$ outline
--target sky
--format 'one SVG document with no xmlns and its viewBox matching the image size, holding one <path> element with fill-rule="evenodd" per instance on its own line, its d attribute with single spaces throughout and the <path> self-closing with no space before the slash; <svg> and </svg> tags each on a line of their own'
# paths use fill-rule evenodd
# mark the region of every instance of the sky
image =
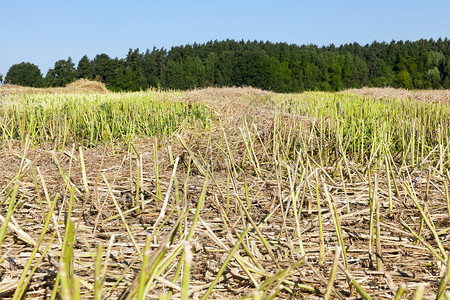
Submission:
<svg viewBox="0 0 450 300">
<path fill-rule="evenodd" d="M 97 54 L 105 53 L 112 57 L 124 58 L 130 48 L 139 48 L 141 52 L 154 47 L 168 49 L 175 46 L 225 39 L 279 42 L 294 44 L 338 45 L 356 42 L 363 45 L 376 41 L 383 42 L 427 39 L 450 38 L 450 0 L 357 0 L 296 0 L 259 1 L 249 0 L 206 1 L 186 0 L 147 1 L 85 0 L 70 1 L 42 0 L 0 0 L 0 74 L 6 75 L 11 65 L 23 62 L 30 62 L 38 65 L 44 76 L 57 60 L 71 58 L 76 64 L 84 54 L 93 59 Z"/>
</svg>

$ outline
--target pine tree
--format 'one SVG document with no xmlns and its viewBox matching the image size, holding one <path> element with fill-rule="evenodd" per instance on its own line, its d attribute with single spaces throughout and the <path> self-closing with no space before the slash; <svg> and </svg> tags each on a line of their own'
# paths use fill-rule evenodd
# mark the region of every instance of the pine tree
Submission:
<svg viewBox="0 0 450 300">
<path fill-rule="evenodd" d="M 66 60 L 60 60 L 56 62 L 53 69 L 49 69 L 47 73 L 46 78 L 47 85 L 51 86 L 56 87 L 64 86 L 72 82 L 76 79 L 76 72 L 75 65 L 72 61 L 71 56 Z"/>
<path fill-rule="evenodd" d="M 92 80 L 93 78 L 93 65 L 92 63 L 87 56 L 88 55 L 84 55 L 80 60 L 78 63 L 76 73 L 76 78 L 83 78 Z"/>
</svg>

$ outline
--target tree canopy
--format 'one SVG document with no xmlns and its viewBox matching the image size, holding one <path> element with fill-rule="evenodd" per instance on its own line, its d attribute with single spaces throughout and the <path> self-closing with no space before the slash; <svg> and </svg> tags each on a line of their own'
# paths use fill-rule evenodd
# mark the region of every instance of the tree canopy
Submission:
<svg viewBox="0 0 450 300">
<path fill-rule="evenodd" d="M 56 87 L 64 86 L 74 81 L 76 77 L 76 72 L 75 65 L 72 61 L 71 56 L 66 60 L 60 60 L 56 62 L 53 69 L 49 69 L 45 78 L 47 85 L 51 86 Z"/>
<path fill-rule="evenodd" d="M 6 84 L 13 84 L 25 86 L 35 87 L 39 87 L 43 86 L 44 82 L 41 71 L 40 71 L 39 67 L 31 63 L 25 62 L 21 62 L 23 63 L 13 65 L 6 74 L 5 81 Z"/>
<path fill-rule="evenodd" d="M 49 70 L 43 84 L 50 86 L 61 86 L 79 78 L 95 79 L 104 82 L 109 89 L 117 91 L 136 91 L 151 88 L 178 89 L 182 90 L 212 86 L 251 86 L 278 92 L 298 92 L 309 90 L 337 91 L 348 88 L 356 88 L 364 86 L 381 87 L 389 86 L 411 89 L 450 88 L 450 40 L 446 39 L 409 41 L 375 42 L 365 45 L 354 43 L 337 46 L 331 45 L 320 47 L 316 45 L 301 45 L 255 41 L 243 41 L 228 40 L 173 47 L 169 50 L 155 48 L 141 52 L 137 49 L 130 49 L 124 58 L 112 58 L 105 54 L 98 54 L 91 61 L 86 55 L 81 58 L 76 68 L 70 59 L 57 61 L 54 68 Z M 5 82 L 17 77 L 17 65 L 13 65 L 15 74 L 10 70 L 5 78 Z M 35 77 L 36 81 L 19 81 L 26 85 L 39 84 L 39 75 Z M 22 73 L 30 74 L 31 70 L 20 69 Z"/>
</svg>

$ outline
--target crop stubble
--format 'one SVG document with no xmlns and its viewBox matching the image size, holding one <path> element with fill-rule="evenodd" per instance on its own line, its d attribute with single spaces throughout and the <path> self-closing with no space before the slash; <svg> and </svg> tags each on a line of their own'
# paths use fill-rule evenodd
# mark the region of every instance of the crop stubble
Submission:
<svg viewBox="0 0 450 300">
<path fill-rule="evenodd" d="M 252 89 L 210 89 L 176 94 L 177 101 L 202 104 L 214 112 L 211 120 L 194 128 L 180 128 L 170 137 L 134 137 L 130 140 L 84 148 L 81 156 L 79 145 L 31 145 L 27 150 L 25 141 L 4 144 L 0 152 L 0 199 L 6 212 L 12 197 L 5 197 L 17 182 L 18 188 L 17 204 L 6 237 L 1 246 L 0 293 L 1 297 L 11 297 L 42 229 L 49 207 L 45 199 L 45 186 L 50 200 L 57 199 L 54 217 L 39 249 L 41 253 L 53 237 L 48 251 L 37 267 L 26 291 L 26 298 L 48 298 L 52 294 L 60 263 L 68 212 L 74 220 L 73 265 L 73 278 L 78 278 L 82 297 L 93 298 L 95 294 L 95 257 L 98 245 L 104 245 L 100 265 L 108 267 L 101 280 L 100 295 L 104 298 L 134 296 L 133 283 L 147 273 L 149 299 L 168 295 L 178 298 L 188 295 L 200 299 L 214 282 L 209 298 L 273 297 L 288 298 L 320 298 L 326 292 L 340 235 L 345 249 L 337 261 L 340 265 L 331 286 L 331 298 L 359 298 L 366 293 L 375 299 L 391 299 L 402 284 L 406 286 L 406 294 L 409 298 L 419 286 L 424 286 L 426 298 L 435 295 L 445 271 L 449 247 L 449 216 L 445 184 L 449 183 L 448 172 L 448 136 L 435 149 L 430 141 L 421 156 L 413 153 L 403 156 L 401 151 L 374 149 L 363 144 L 364 152 L 358 153 L 358 141 L 351 141 L 347 148 L 337 148 L 339 141 L 332 142 L 321 120 L 336 122 L 331 115 L 322 117 L 300 114 L 288 105 L 297 96 L 279 95 Z M 156 271 L 142 271 L 143 251 L 149 236 L 149 255 L 161 254 L 161 261 L 153 260 Z M 185 255 L 192 259 L 187 293 L 182 284 Z M 231 252 L 248 225 L 248 231 L 235 253 Z M 317 99 L 334 96 L 313 93 L 301 96 Z M 188 240 L 189 252 L 184 245 L 195 220 L 195 228 Z M 24 243 L 20 229 L 33 239 Z M 178 221 L 180 225 L 171 237 L 167 235 Z M 74 283 L 68 292 L 79 293 Z M 354 101 L 371 101 L 369 97 Z M 175 157 L 179 161 L 174 173 Z M 419 159 L 411 163 L 413 154 Z M 68 208 L 72 198 L 74 207 Z"/>
</svg>

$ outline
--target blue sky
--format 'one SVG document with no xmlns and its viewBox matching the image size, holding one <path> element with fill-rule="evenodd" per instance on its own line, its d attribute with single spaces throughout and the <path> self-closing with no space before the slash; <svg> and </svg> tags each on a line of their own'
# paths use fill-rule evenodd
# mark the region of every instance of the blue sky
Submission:
<svg viewBox="0 0 450 300">
<path fill-rule="evenodd" d="M 298 44 L 337 45 L 354 42 L 365 44 L 377 41 L 432 39 L 450 37 L 450 0 L 378 0 L 345 0 L 289 1 L 285 0 L 269 1 L 262 0 L 192 1 L 165 0 L 151 1 L 80 0 L 76 1 L 50 0 L 0 0 L 0 74 L 6 75 L 10 66 L 23 61 L 33 63 L 39 66 L 44 76 L 57 60 L 71 56 L 76 65 L 83 55 L 87 54 L 91 59 L 97 54 L 105 53 L 113 57 L 124 58 L 129 48 L 138 48 L 142 51 L 155 47 L 168 49 L 172 46 L 227 39 L 284 42 Z"/>
</svg>

